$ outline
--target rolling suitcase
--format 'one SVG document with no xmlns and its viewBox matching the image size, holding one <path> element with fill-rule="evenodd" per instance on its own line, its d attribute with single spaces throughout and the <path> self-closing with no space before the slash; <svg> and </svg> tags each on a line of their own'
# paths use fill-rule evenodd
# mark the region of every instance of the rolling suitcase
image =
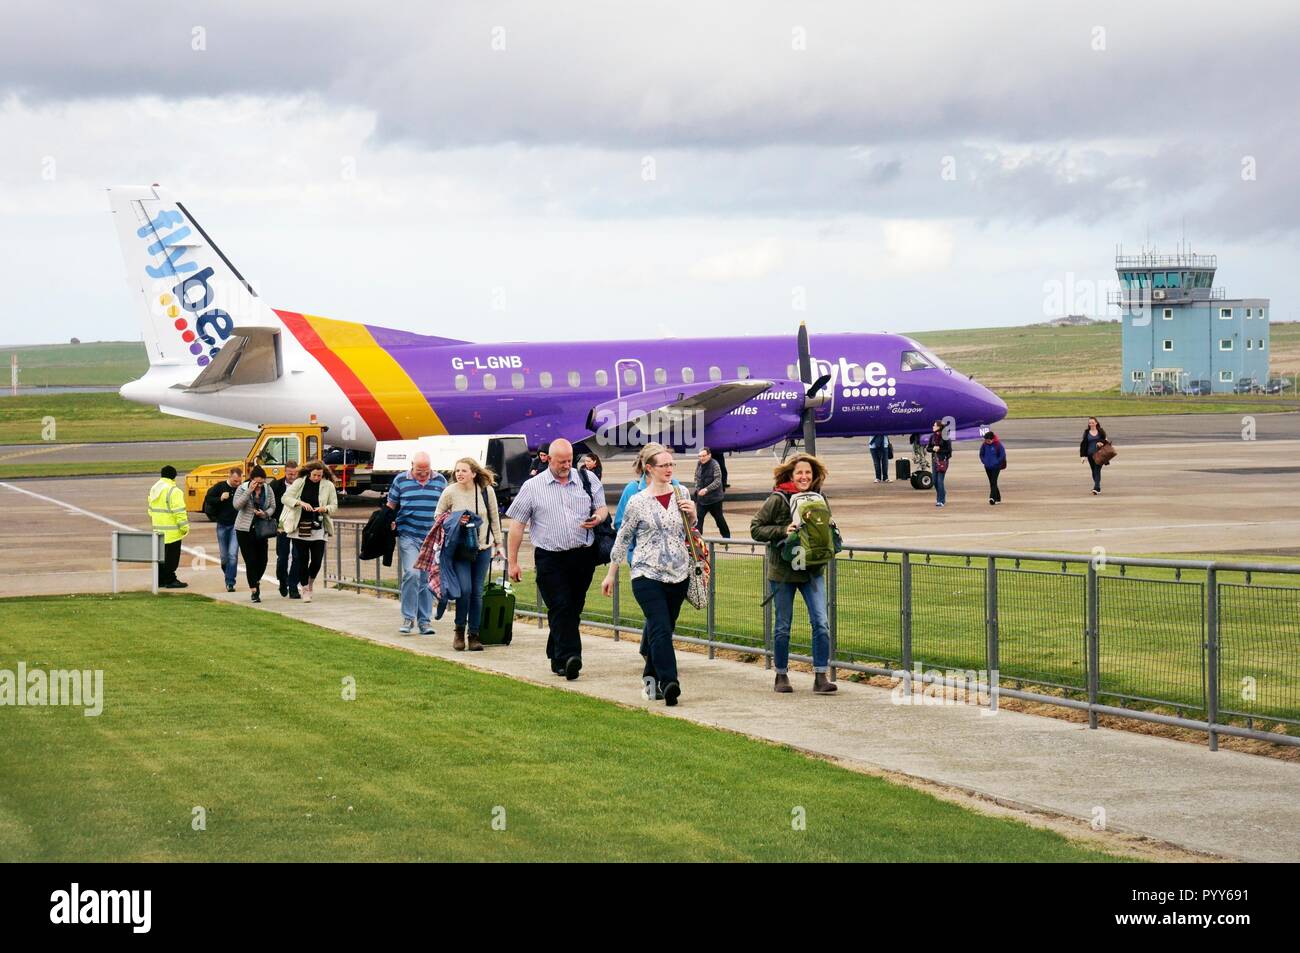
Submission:
<svg viewBox="0 0 1300 953">
<path fill-rule="evenodd" d="M 899 458 L 895 460 L 896 479 L 901 480 L 909 480 L 911 473 L 911 460 Z"/>
<path fill-rule="evenodd" d="M 481 617 L 479 629 L 479 641 L 486 645 L 507 645 L 511 643 L 516 599 L 507 582 L 507 568 L 503 568 L 503 580 L 501 585 L 489 580 L 483 596 Z"/>
</svg>

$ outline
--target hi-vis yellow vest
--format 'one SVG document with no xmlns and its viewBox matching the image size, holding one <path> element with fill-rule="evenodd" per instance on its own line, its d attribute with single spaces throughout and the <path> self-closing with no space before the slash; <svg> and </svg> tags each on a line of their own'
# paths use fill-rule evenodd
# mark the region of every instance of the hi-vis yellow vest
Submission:
<svg viewBox="0 0 1300 953">
<path fill-rule="evenodd" d="M 175 542 L 183 538 L 189 531 L 188 518 L 183 493 L 171 479 L 161 478 L 150 489 L 148 499 L 148 508 L 153 528 L 156 532 L 163 532 L 165 544 Z"/>
</svg>

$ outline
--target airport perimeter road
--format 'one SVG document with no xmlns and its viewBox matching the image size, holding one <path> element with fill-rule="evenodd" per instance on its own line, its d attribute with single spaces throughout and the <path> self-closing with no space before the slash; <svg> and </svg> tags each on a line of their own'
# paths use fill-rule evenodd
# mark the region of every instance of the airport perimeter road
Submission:
<svg viewBox="0 0 1300 953">
<path fill-rule="evenodd" d="M 251 434 L 249 439 L 196 440 L 190 441 L 152 441 L 82 444 L 50 444 L 8 445 L 0 446 L 0 463 L 72 463 L 82 461 L 110 462 L 114 461 L 183 460 L 205 460 L 216 463 L 225 460 L 242 459 L 251 442 Z"/>
<path fill-rule="evenodd" d="M 1006 806 L 1073 819 L 1080 834 L 1099 821 L 1109 831 L 1135 833 L 1195 851 L 1249 861 L 1300 861 L 1300 764 L 1143 735 L 1003 710 L 993 715 L 975 705 L 897 705 L 890 690 L 840 680 L 836 698 L 813 697 L 809 674 L 791 673 L 796 693 L 778 696 L 771 691 L 772 673 L 756 665 L 678 652 L 683 694 L 679 708 L 650 705 L 640 698 L 641 659 L 635 642 L 585 635 L 582 677 L 569 683 L 547 672 L 544 631 L 517 619 L 513 644 L 473 653 L 452 651 L 450 619 L 435 623 L 436 637 L 404 637 L 396 633 L 400 614 L 395 601 L 333 590 L 321 593 L 309 606 L 272 597 L 261 607 L 359 637 L 559 689 L 573 691 L 778 742 L 864 768 L 896 772 L 995 800 Z M 222 593 L 217 598 L 237 602 L 241 597 Z M 870 837 L 870 819 L 864 819 L 864 836 Z"/>
</svg>

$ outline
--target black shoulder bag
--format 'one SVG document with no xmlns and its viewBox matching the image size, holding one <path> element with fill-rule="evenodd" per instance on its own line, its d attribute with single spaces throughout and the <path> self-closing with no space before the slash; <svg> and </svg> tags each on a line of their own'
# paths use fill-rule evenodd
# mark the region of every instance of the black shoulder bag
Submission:
<svg viewBox="0 0 1300 953">
<path fill-rule="evenodd" d="M 593 543 L 591 547 L 593 554 L 594 565 L 601 565 L 608 564 L 611 560 L 611 555 L 617 535 L 613 527 L 612 516 L 607 515 L 604 521 L 593 528 Z M 585 468 L 579 468 L 580 479 L 589 498 L 589 516 L 593 515 L 596 508 L 594 504 L 594 494 Z"/>
</svg>

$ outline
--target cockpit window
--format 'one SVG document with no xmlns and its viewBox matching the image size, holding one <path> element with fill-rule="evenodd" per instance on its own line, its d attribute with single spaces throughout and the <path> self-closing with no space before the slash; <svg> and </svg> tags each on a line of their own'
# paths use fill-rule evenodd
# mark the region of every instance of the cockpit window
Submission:
<svg viewBox="0 0 1300 953">
<path fill-rule="evenodd" d="M 929 360 L 919 351 L 913 350 L 903 351 L 901 358 L 901 371 L 909 371 L 935 367 L 936 365 Z"/>
</svg>

